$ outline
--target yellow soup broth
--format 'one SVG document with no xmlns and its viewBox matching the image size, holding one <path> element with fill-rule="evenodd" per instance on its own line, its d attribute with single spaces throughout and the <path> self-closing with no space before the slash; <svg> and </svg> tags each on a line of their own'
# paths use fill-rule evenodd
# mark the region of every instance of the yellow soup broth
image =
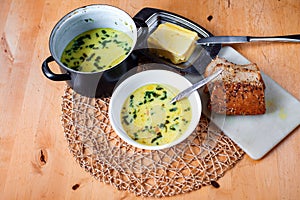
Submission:
<svg viewBox="0 0 300 200">
<path fill-rule="evenodd" d="M 141 87 L 134 91 L 126 100 L 122 108 L 121 115 L 121 119 L 122 125 L 127 134 L 134 140 L 142 144 L 153 146 L 166 144 L 175 140 L 185 132 L 191 121 L 192 113 L 190 103 L 188 99 L 184 99 L 178 102 L 170 103 L 171 99 L 178 93 L 178 90 L 170 86 L 158 84 L 150 84 Z"/>
<path fill-rule="evenodd" d="M 67 67 L 77 71 L 88 72 L 97 72 L 106 70 L 118 64 L 123 61 L 132 48 L 133 41 L 126 33 L 116 30 L 109 28 L 98 28 L 83 33 L 74 38 L 67 46 L 64 50 L 61 57 L 61 62 Z"/>
</svg>

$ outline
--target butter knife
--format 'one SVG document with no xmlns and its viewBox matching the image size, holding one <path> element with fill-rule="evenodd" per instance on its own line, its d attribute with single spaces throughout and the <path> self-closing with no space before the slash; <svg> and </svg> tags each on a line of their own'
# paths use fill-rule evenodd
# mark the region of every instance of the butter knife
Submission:
<svg viewBox="0 0 300 200">
<path fill-rule="evenodd" d="M 228 44 L 237 43 L 256 42 L 300 42 L 300 34 L 297 34 L 293 35 L 277 36 L 263 37 L 243 36 L 219 36 L 207 37 L 199 39 L 196 43 L 199 44 Z"/>
<path fill-rule="evenodd" d="M 196 83 L 190 87 L 189 87 L 181 92 L 170 101 L 171 104 L 184 98 L 189 96 L 192 93 L 199 88 L 203 86 L 217 77 L 223 70 L 224 69 L 220 69 L 216 71 L 216 72 L 209 76 Z"/>
</svg>

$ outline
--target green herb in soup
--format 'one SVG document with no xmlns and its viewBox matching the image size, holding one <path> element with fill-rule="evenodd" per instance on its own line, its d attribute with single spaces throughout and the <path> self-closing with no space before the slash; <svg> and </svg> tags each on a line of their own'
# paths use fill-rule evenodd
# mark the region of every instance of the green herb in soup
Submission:
<svg viewBox="0 0 300 200">
<path fill-rule="evenodd" d="M 126 33 L 116 30 L 109 28 L 98 28 L 83 33 L 74 38 L 67 46 L 63 52 L 61 58 L 61 62 L 67 67 L 77 71 L 88 72 L 96 72 L 103 71 L 112 67 L 120 63 L 127 56 L 131 49 L 133 41 Z"/>
<path fill-rule="evenodd" d="M 183 134 L 189 125 L 192 115 L 189 99 L 185 99 L 171 104 L 170 101 L 178 92 L 178 90 L 170 86 L 158 84 L 150 84 L 141 87 L 134 91 L 126 100 L 122 108 L 121 115 L 121 119 L 122 125 L 127 134 L 134 140 L 142 144 L 153 146 L 166 144 L 175 140 Z"/>
</svg>

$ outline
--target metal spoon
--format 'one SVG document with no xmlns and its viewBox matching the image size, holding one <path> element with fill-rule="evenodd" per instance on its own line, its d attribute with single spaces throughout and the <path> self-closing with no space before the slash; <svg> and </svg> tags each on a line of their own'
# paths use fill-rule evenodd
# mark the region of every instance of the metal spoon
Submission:
<svg viewBox="0 0 300 200">
<path fill-rule="evenodd" d="M 189 87 L 181 92 L 170 101 L 170 103 L 173 103 L 182 99 L 189 96 L 191 94 L 196 90 L 205 85 L 209 82 L 217 77 L 223 70 L 224 69 L 220 69 L 216 71 L 216 72 L 209 76 L 196 83 L 190 87 Z"/>
</svg>

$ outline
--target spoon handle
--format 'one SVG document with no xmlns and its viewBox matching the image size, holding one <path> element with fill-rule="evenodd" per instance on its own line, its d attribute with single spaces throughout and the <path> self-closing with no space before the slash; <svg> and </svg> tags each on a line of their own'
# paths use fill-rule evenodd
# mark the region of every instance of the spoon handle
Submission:
<svg viewBox="0 0 300 200">
<path fill-rule="evenodd" d="M 224 69 L 220 69 L 216 71 L 216 72 L 209 76 L 196 83 L 190 87 L 189 87 L 181 92 L 170 101 L 170 103 L 173 103 L 182 99 L 189 96 L 192 93 L 199 88 L 205 85 L 209 82 L 217 77 L 223 70 Z"/>
</svg>

